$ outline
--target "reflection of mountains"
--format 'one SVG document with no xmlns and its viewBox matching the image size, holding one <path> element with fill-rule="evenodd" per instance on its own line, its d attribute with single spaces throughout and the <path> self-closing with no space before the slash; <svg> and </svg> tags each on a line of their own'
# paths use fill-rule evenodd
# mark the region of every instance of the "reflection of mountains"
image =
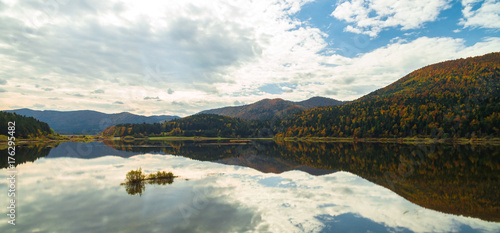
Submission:
<svg viewBox="0 0 500 233">
<path fill-rule="evenodd" d="M 79 158 L 90 159 L 110 155 L 126 158 L 136 155 L 141 154 L 140 152 L 127 151 L 123 150 L 118 150 L 108 146 L 101 142 L 91 142 L 85 143 L 69 142 L 65 142 L 54 148 L 50 152 L 47 156 L 47 158 L 70 157 L 75 158 Z"/>
<path fill-rule="evenodd" d="M 16 146 L 15 163 L 16 166 L 28 162 L 32 162 L 42 157 L 51 158 L 66 157 L 90 159 L 108 155 L 112 155 L 127 158 L 135 155 L 142 154 L 139 152 L 134 152 L 121 150 L 117 150 L 108 146 L 101 142 L 78 143 L 76 142 L 65 142 L 63 143 L 39 143 L 19 144 Z M 0 158 L 6 158 L 0 160 L 0 168 L 8 168 L 8 162 L 7 158 L 9 150 L 1 148 L 0 151 Z"/>
<path fill-rule="evenodd" d="M 312 175 L 320 175 L 329 174 L 335 171 L 328 169 L 320 169 L 310 166 L 305 166 L 299 163 L 291 161 L 287 159 L 275 156 L 270 156 L 264 152 L 275 143 L 271 141 L 263 142 L 255 142 L 247 144 L 242 143 L 212 142 L 168 141 L 136 141 L 132 142 L 114 141 L 106 141 L 105 144 L 115 149 L 133 152 L 170 154 L 182 156 L 201 161 L 210 161 L 230 165 L 235 165 L 249 167 L 265 173 L 280 173 L 292 170 L 300 170 L 308 173 Z"/>
<path fill-rule="evenodd" d="M 250 167 L 265 173 L 281 173 L 287 171 L 294 170 L 298 170 L 306 172 L 312 175 L 323 175 L 333 173 L 333 170 L 321 169 L 317 169 L 313 167 L 301 165 L 281 158 L 272 157 L 254 154 L 246 154 L 235 157 L 227 158 L 220 160 L 214 161 L 216 162 L 228 165 L 236 165 L 241 166 Z"/>
<path fill-rule="evenodd" d="M 278 142 L 281 156 L 293 161 L 301 161 L 302 164 L 322 168 L 349 171 L 375 183 L 388 188 L 410 201 L 423 207 L 454 214 L 470 216 L 492 221 L 500 221 L 500 147 L 494 146 L 449 145 L 442 144 L 420 145 L 361 143 L 304 143 Z"/>
<path fill-rule="evenodd" d="M 415 204 L 442 212 L 475 217 L 491 221 L 500 221 L 500 146 L 445 145 L 441 144 L 431 145 L 382 144 L 372 143 L 321 143 L 256 141 L 246 144 L 207 142 L 137 141 L 132 143 L 116 141 L 109 142 L 75 143 L 71 142 L 63 143 L 53 149 L 54 145 L 32 144 L 16 146 L 16 165 L 42 157 L 54 158 L 59 157 L 92 158 L 108 155 L 127 157 L 144 153 L 154 153 L 180 155 L 198 160 L 251 167 L 260 171 L 278 173 L 291 170 L 302 170 L 314 175 L 319 175 L 341 170 L 351 172 L 379 185 L 386 187 Z M 7 149 L 0 149 L 1 158 L 7 158 Z M 0 166 L 3 168 L 7 167 L 7 159 L 1 159 Z"/>
<path fill-rule="evenodd" d="M 452 214 L 470 216 L 492 221 L 500 221 L 500 148 L 495 146 L 448 145 L 442 144 L 416 145 L 398 144 L 358 143 L 322 143 L 255 141 L 244 145 L 229 145 L 186 142 L 150 142 L 129 143 L 115 142 L 107 145 L 117 148 L 132 151 L 150 152 L 154 151 L 183 156 L 199 160 L 251 167 L 260 171 L 278 173 L 290 170 L 304 170 L 312 174 L 317 175 L 339 170 L 348 171 L 358 175 L 377 184 L 388 188 L 410 201 L 424 207 Z"/>
</svg>

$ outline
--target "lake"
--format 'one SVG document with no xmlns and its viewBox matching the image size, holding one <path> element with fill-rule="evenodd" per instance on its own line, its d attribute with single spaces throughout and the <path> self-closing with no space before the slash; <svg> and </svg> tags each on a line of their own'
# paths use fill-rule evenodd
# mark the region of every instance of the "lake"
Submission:
<svg viewBox="0 0 500 233">
<path fill-rule="evenodd" d="M 0 179 L 0 204 L 5 211 L 0 226 L 0 232 L 500 232 L 500 146 L 476 145 L 365 143 L 331 143 L 277 142 L 266 140 L 214 140 L 210 141 L 112 141 L 83 143 L 67 142 L 59 144 L 27 144 L 16 147 L 16 204 L 16 227 L 8 224 L 8 179 Z M 178 176 L 173 183 L 151 182 L 134 186 L 122 185 L 127 172 L 140 168 L 145 172 L 171 171 Z M 7 151 L 2 147 L 0 164 L 3 176 L 7 177 Z"/>
</svg>

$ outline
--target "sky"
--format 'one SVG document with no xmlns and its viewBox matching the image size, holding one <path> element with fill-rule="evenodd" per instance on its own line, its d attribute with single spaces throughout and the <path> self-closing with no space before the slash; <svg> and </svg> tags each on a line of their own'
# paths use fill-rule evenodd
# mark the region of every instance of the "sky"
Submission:
<svg viewBox="0 0 500 233">
<path fill-rule="evenodd" d="M 317 95 L 345 101 L 353 100 L 389 84 L 418 68 L 446 60 L 476 56 L 500 51 L 500 1 L 496 0 L 280 0 L 185 0 L 181 1 L 85 0 L 80 1 L 60 0 L 0 0 L 0 110 L 24 108 L 43 110 L 94 110 L 109 113 L 128 112 L 144 115 L 168 115 L 187 116 L 207 109 L 248 104 L 267 98 L 280 98 L 293 101 L 301 101 Z"/>
</svg>

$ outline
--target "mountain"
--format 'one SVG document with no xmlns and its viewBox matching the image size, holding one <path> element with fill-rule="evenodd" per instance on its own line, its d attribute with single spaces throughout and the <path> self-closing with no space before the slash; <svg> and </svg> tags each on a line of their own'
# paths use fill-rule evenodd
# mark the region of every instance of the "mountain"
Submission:
<svg viewBox="0 0 500 233">
<path fill-rule="evenodd" d="M 359 99 L 340 106 L 320 107 L 304 111 L 291 118 L 285 120 L 282 124 L 285 129 L 277 136 L 291 137 L 318 136 L 347 137 L 412 137 L 417 136 L 437 138 L 462 137 L 470 138 L 479 137 L 500 137 L 500 53 L 496 52 L 477 57 L 447 61 L 424 67 L 409 74 L 388 86 L 373 92 Z"/>
<path fill-rule="evenodd" d="M 4 112 L 12 112 L 17 114 L 35 118 L 48 124 L 56 133 L 65 134 L 95 134 L 99 133 L 107 127 L 118 124 L 127 123 L 154 123 L 167 121 L 178 118 L 180 117 L 167 115 L 155 116 L 145 116 L 137 115 L 126 112 L 112 114 L 108 114 L 95 111 L 84 110 L 78 111 L 54 111 L 48 110 L 42 111 L 27 109 L 19 109 L 15 110 L 8 110 Z"/>
<path fill-rule="evenodd" d="M 284 116 L 304 110 L 322 106 L 332 106 L 341 105 L 345 102 L 323 97 L 314 97 L 307 100 L 298 102 L 294 102 L 281 99 L 264 99 L 252 104 L 240 106 L 226 107 L 216 109 L 206 110 L 197 114 L 214 114 L 227 116 L 240 118 L 246 120 L 261 120 L 270 119 L 277 116 Z"/>
<path fill-rule="evenodd" d="M 0 135 L 18 138 L 24 138 L 41 136 L 50 134 L 51 132 L 50 128 L 48 124 L 40 121 L 32 117 L 28 117 L 13 113 L 5 112 L 0 110 L 0 125 L 3 125 L 0 129 Z M 10 135 L 9 132 L 13 132 L 13 135 Z M 13 124 L 9 124 L 9 122 L 13 122 Z"/>
<path fill-rule="evenodd" d="M 305 108 L 305 109 L 309 109 L 317 107 L 326 106 L 334 106 L 341 105 L 347 102 L 348 101 L 341 101 L 329 98 L 323 97 L 313 97 L 311 98 L 303 101 L 297 102 L 295 102 L 296 104 Z"/>
</svg>

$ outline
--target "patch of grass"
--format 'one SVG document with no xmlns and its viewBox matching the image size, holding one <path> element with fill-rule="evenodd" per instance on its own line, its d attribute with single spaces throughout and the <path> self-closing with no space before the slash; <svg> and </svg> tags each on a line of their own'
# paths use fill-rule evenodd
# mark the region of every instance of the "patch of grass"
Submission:
<svg viewBox="0 0 500 233">
<path fill-rule="evenodd" d="M 138 168 L 137 170 L 133 170 L 129 171 L 126 175 L 125 183 L 121 183 L 120 185 L 124 185 L 126 190 L 128 194 L 133 195 L 138 195 L 142 196 L 142 194 L 145 190 L 145 184 L 157 184 L 161 185 L 172 184 L 174 180 L 177 176 L 174 176 L 173 172 L 160 171 L 146 175 L 146 174 L 142 172 L 142 168 Z"/>
<path fill-rule="evenodd" d="M 399 138 L 363 138 L 341 137 L 281 137 L 279 138 L 275 138 L 275 141 L 288 141 L 321 142 L 356 142 L 379 143 L 390 143 L 413 144 L 432 144 L 436 143 L 459 144 L 475 144 L 480 145 L 485 144 L 496 145 L 500 145 L 500 138 L 477 138 L 473 139 L 459 138 L 446 138 L 448 139 L 440 138 L 442 139 L 426 138 L 409 137 Z"/>
<path fill-rule="evenodd" d="M 193 137 L 188 137 L 167 136 L 163 137 L 149 137 L 148 140 L 162 140 L 169 141 L 167 140 L 176 141 L 184 141 L 182 140 L 191 141 L 196 141 L 215 140 L 272 140 L 272 138 L 236 138 L 216 137 L 201 137 L 197 136 Z"/>
<path fill-rule="evenodd" d="M 138 168 L 137 170 L 133 170 L 129 171 L 126 175 L 125 183 L 122 183 L 122 185 L 129 184 L 137 183 L 146 181 L 167 180 L 172 180 L 177 177 L 171 172 L 162 171 L 158 171 L 157 173 L 146 174 L 142 172 L 142 168 Z"/>
<path fill-rule="evenodd" d="M 148 180 L 161 179 L 171 179 L 175 178 L 174 174 L 171 172 L 159 171 L 156 173 L 152 173 L 148 175 L 146 179 Z"/>
</svg>

